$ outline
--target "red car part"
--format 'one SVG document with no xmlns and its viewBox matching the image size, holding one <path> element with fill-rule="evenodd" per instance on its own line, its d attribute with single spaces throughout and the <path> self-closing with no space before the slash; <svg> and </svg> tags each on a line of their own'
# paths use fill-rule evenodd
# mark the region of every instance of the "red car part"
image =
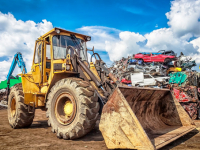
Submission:
<svg viewBox="0 0 200 150">
<path fill-rule="evenodd" d="M 131 84 L 131 80 L 126 80 L 124 77 L 121 81 L 122 83 L 127 84 Z"/>
<path fill-rule="evenodd" d="M 191 86 L 187 87 L 179 87 L 173 88 L 172 93 L 174 96 L 174 97 L 181 105 L 189 115 L 192 119 L 196 119 L 198 115 L 198 103 L 197 88 L 194 86 Z M 199 89 L 198 90 L 199 92 Z"/>
<path fill-rule="evenodd" d="M 173 56 L 160 54 L 159 55 L 147 54 L 143 54 L 139 53 L 135 55 L 134 58 L 137 59 L 141 59 L 145 62 L 166 62 L 168 58 L 169 61 L 170 59 L 173 60 L 177 57 Z"/>
</svg>

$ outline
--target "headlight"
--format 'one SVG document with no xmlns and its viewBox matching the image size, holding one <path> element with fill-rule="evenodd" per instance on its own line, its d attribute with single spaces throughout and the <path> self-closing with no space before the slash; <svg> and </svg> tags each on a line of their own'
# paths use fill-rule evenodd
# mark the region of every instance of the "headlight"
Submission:
<svg viewBox="0 0 200 150">
<path fill-rule="evenodd" d="M 70 65 L 68 63 L 66 66 L 66 70 L 70 70 Z"/>
<path fill-rule="evenodd" d="M 86 41 L 91 41 L 91 37 L 89 35 L 87 38 L 86 36 Z"/>
<path fill-rule="evenodd" d="M 57 29 L 54 31 L 58 34 L 60 34 L 60 30 L 58 29 Z"/>
</svg>

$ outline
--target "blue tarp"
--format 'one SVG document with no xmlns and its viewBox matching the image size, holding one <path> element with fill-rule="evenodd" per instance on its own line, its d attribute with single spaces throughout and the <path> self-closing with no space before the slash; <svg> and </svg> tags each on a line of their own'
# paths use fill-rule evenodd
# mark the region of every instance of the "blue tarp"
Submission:
<svg viewBox="0 0 200 150">
<path fill-rule="evenodd" d="M 152 53 L 148 52 L 140 52 L 140 53 L 145 55 L 149 54 L 158 55 L 163 53 L 156 53 L 158 52 L 153 53 L 152 51 Z"/>
</svg>

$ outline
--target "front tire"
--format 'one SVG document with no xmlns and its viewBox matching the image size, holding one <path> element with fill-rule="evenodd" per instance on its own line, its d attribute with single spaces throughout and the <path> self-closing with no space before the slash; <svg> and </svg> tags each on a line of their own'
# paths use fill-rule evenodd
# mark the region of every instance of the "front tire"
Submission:
<svg viewBox="0 0 200 150">
<path fill-rule="evenodd" d="M 10 93 L 8 99 L 8 120 L 11 127 L 15 129 L 16 128 L 21 128 L 28 127 L 32 124 L 34 117 L 34 113 L 29 113 L 28 110 L 28 106 L 23 103 L 24 101 L 24 96 L 22 88 L 22 84 L 16 84 L 11 88 Z"/>
<path fill-rule="evenodd" d="M 76 78 L 67 78 L 59 81 L 53 86 L 48 96 L 48 99 L 46 107 L 47 107 L 47 112 L 46 114 L 49 119 L 48 121 L 48 125 L 52 127 L 52 132 L 57 133 L 57 137 L 59 138 L 68 139 L 76 139 L 81 137 L 88 133 L 88 132 L 92 130 L 95 125 L 98 115 L 99 107 L 98 98 L 95 93 L 94 90 L 89 83 L 80 79 Z"/>
</svg>

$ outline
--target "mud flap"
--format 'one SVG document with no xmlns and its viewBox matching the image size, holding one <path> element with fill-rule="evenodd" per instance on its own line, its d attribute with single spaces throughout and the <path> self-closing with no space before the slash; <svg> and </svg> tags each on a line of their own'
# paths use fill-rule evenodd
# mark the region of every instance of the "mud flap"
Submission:
<svg viewBox="0 0 200 150">
<path fill-rule="evenodd" d="M 109 149 L 126 149 L 151 150 L 158 149 L 164 146 L 189 132 L 196 128 L 193 122 L 185 111 L 182 107 L 172 96 L 171 92 L 167 89 L 140 88 L 132 87 L 117 87 L 113 93 L 110 97 L 106 105 L 104 105 L 99 127 L 102 134 L 104 138 L 106 144 Z"/>
</svg>

